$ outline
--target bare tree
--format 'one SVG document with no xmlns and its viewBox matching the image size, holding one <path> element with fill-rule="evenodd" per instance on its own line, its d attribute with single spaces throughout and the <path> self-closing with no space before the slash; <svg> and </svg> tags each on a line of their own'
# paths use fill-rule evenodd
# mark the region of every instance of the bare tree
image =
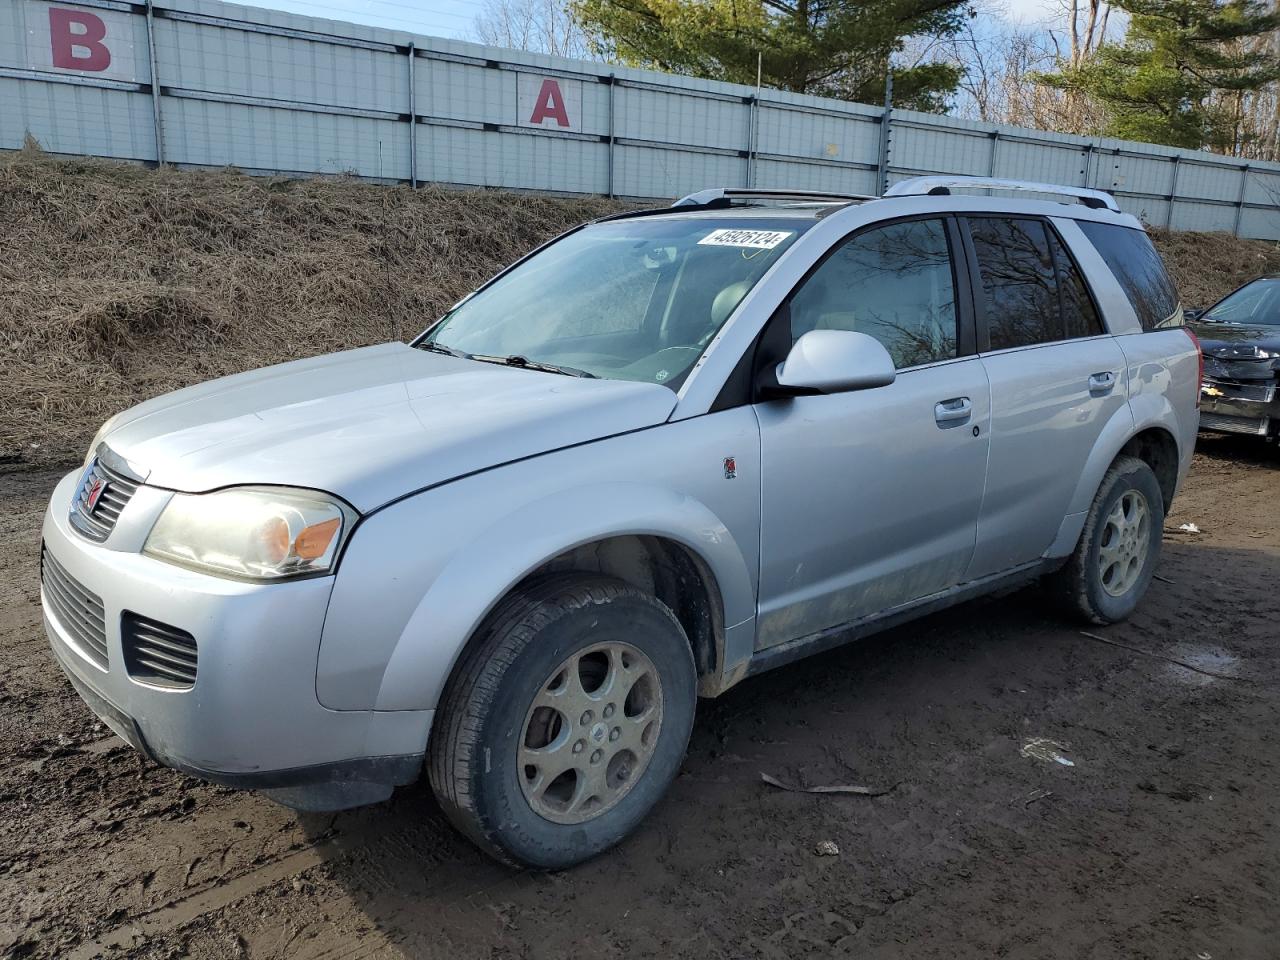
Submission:
<svg viewBox="0 0 1280 960">
<path fill-rule="evenodd" d="M 602 59 L 572 16 L 563 0 L 486 0 L 483 10 L 475 19 L 472 31 L 474 39 L 492 46 L 580 59 L 595 60 Z"/>
<path fill-rule="evenodd" d="M 1078 67 L 1091 59 L 1097 49 L 1107 38 L 1107 29 L 1111 10 L 1110 5 L 1102 0 L 1060 0 L 1061 13 L 1067 20 L 1070 42 L 1068 62 L 1071 67 Z"/>
<path fill-rule="evenodd" d="M 1041 24 L 1015 25 L 997 0 L 988 0 L 962 32 L 949 40 L 948 56 L 965 70 L 955 111 L 973 119 L 1065 132 L 1088 134 L 1100 128 L 1102 119 L 1098 107 L 1076 93 L 1050 89 L 1034 81 L 1036 73 L 1053 71 L 1068 63 L 1075 65 L 1086 63 L 1115 30 L 1108 3 L 1103 0 L 1061 0 L 1060 11 Z"/>
<path fill-rule="evenodd" d="M 1244 158 L 1274 161 L 1280 158 L 1280 90 L 1275 82 L 1253 90 L 1217 90 L 1211 97 L 1211 106 L 1229 117 L 1232 133 L 1231 142 L 1222 146 L 1222 151 L 1230 155 Z M 1234 42 L 1228 49 L 1230 54 L 1251 53 L 1280 54 L 1280 32 Z"/>
<path fill-rule="evenodd" d="M 986 17 L 970 19 L 961 31 L 947 41 L 948 47 L 945 56 L 963 69 L 955 111 L 958 115 L 987 122 L 1002 122 L 1007 120 L 1006 111 L 1007 100 L 1003 83 L 1002 60 L 998 45 L 993 42 L 996 35 L 979 25 L 988 22 Z"/>
</svg>

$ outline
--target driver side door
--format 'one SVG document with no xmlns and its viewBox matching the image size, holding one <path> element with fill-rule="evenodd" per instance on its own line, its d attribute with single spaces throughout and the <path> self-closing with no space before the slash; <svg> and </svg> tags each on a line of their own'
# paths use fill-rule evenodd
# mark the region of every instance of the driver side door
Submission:
<svg viewBox="0 0 1280 960">
<path fill-rule="evenodd" d="M 761 550 L 757 650 L 814 636 L 943 591 L 959 582 L 973 555 L 985 481 L 991 394 L 984 368 L 973 350 L 973 328 L 966 270 L 956 270 L 959 232 L 951 218 L 925 218 L 869 227 L 840 243 L 792 293 L 789 305 L 773 322 L 790 322 L 792 341 L 812 329 L 847 329 L 869 334 L 886 346 L 897 367 L 896 381 L 886 386 L 842 393 L 769 400 L 755 405 L 761 431 Z"/>
</svg>

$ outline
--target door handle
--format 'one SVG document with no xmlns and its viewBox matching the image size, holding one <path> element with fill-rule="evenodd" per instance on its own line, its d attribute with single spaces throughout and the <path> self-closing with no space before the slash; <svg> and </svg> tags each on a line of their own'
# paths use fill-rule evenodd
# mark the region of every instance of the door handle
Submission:
<svg viewBox="0 0 1280 960">
<path fill-rule="evenodd" d="M 972 412 L 972 403 L 969 397 L 960 397 L 938 402 L 935 406 L 935 420 L 939 426 L 945 426 L 956 425 L 969 419 Z"/>
<path fill-rule="evenodd" d="M 1110 370 L 1091 374 L 1088 381 L 1090 393 L 1099 395 L 1108 393 L 1114 388 L 1116 380 L 1115 376 Z"/>
</svg>

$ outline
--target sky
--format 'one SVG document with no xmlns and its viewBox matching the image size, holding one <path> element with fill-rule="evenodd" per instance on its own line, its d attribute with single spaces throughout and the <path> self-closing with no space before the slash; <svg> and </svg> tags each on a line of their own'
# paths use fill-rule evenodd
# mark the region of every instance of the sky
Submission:
<svg viewBox="0 0 1280 960">
<path fill-rule="evenodd" d="M 482 0 L 248 0 L 249 5 L 269 8 L 316 17 L 354 22 L 396 30 L 457 39 L 470 39 L 472 22 L 484 7 Z"/>
<path fill-rule="evenodd" d="M 355 22 L 392 29 L 448 38 L 470 39 L 472 22 L 485 6 L 483 0 L 252 0 L 251 5 L 272 8 L 317 17 Z M 1060 0 L 1001 0 L 1009 20 L 1029 24 L 1051 19 L 1060 9 Z"/>
<path fill-rule="evenodd" d="M 1017 23 L 1030 24 L 1053 21 L 1062 18 L 1063 4 L 1054 0 L 1002 0 L 1006 13 L 1006 18 Z"/>
</svg>

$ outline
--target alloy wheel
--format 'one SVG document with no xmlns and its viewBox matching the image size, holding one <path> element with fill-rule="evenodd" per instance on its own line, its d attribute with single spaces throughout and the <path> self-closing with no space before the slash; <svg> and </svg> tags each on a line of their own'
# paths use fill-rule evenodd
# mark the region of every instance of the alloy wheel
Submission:
<svg viewBox="0 0 1280 960">
<path fill-rule="evenodd" d="M 653 755 L 663 718 L 663 699 L 659 674 L 648 657 L 635 647 L 621 641 L 590 646 L 565 659 L 544 681 L 530 706 L 517 750 L 518 774 L 524 795 L 534 811 L 545 819 L 561 824 L 578 824 L 596 818 L 615 806 L 640 778 Z"/>
<path fill-rule="evenodd" d="M 1104 522 L 1099 549 L 1098 569 L 1102 587 L 1112 597 L 1124 596 L 1138 581 L 1144 568 L 1150 545 L 1151 512 L 1146 498 L 1139 490 L 1129 489 L 1119 498 Z"/>
</svg>

